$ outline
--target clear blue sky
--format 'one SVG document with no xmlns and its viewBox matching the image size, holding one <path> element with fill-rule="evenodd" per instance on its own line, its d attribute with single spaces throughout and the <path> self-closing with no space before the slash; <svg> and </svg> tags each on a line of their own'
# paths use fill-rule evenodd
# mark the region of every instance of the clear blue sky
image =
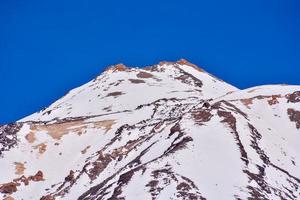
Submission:
<svg viewBox="0 0 300 200">
<path fill-rule="evenodd" d="M 41 109 L 63 95 L 70 89 L 89 81 L 102 71 L 105 66 L 121 62 L 131 66 L 142 66 L 156 63 L 161 60 L 175 61 L 181 58 L 185 58 L 228 82 L 241 88 L 270 83 L 300 84 L 300 4 L 298 0 L 265 0 L 237 1 L 193 0 L 178 1 L 174 0 L 129 1 L 73 0 L 0 0 L 0 7 L 0 124 L 14 121 Z"/>
</svg>

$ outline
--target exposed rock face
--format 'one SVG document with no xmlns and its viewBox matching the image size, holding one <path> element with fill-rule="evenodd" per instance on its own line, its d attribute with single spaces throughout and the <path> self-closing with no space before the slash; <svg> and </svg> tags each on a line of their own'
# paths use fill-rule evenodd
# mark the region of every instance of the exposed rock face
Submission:
<svg viewBox="0 0 300 200">
<path fill-rule="evenodd" d="M 0 199 L 39 199 L 43 200 L 70 199 L 86 200 L 91 199 L 196 199 L 300 199 L 300 86 L 269 85 L 240 90 L 218 79 L 185 60 L 174 62 L 162 62 L 156 65 L 141 69 L 127 67 L 122 64 L 112 66 L 90 82 L 73 90 L 47 108 L 12 124 L 0 126 Z"/>
<path fill-rule="evenodd" d="M 5 194 L 9 193 L 7 194 L 10 194 L 17 191 L 17 188 L 18 184 L 13 182 L 9 183 L 7 183 L 0 186 L 0 192 Z"/>
<path fill-rule="evenodd" d="M 139 72 L 136 76 L 139 78 L 152 78 L 153 76 L 153 75 L 147 72 L 144 72 L 143 71 Z"/>
<path fill-rule="evenodd" d="M 18 123 L 11 123 L 13 124 L 4 125 L 0 125 L 0 157 L 3 151 L 6 151 L 13 147 L 17 144 L 17 133 L 20 129 L 22 126 L 22 124 Z"/>
<path fill-rule="evenodd" d="M 140 79 L 129 79 L 130 82 L 133 83 L 137 84 L 144 83 L 145 83 L 145 81 Z"/>
<path fill-rule="evenodd" d="M 300 129 L 300 111 L 295 110 L 291 108 L 290 107 L 287 111 L 288 114 L 291 121 L 295 122 L 297 130 L 298 129 Z"/>
<path fill-rule="evenodd" d="M 43 176 L 43 172 L 42 171 L 38 171 L 34 176 L 30 176 L 29 179 L 36 182 L 39 181 L 43 181 L 44 180 Z"/>
<path fill-rule="evenodd" d="M 287 95 L 288 102 L 296 103 L 300 102 L 300 91 L 296 91 L 291 94 Z"/>
</svg>

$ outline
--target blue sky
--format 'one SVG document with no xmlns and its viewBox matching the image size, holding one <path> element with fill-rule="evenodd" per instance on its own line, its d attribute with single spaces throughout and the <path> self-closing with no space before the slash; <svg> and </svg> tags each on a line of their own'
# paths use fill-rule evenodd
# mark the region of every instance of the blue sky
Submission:
<svg viewBox="0 0 300 200">
<path fill-rule="evenodd" d="M 93 78 L 102 71 L 105 66 L 121 62 L 130 66 L 141 66 L 154 64 L 162 60 L 176 61 L 180 58 L 185 58 L 226 81 L 240 88 L 245 88 L 256 85 L 277 83 L 300 84 L 300 3 L 296 0 L 274 0 L 230 1 L 203 0 L 179 1 L 175 0 L 127 1 L 115 0 L 107 1 L 47 0 L 43 1 L 35 0 L 18 1 L 14 0 L 0 0 L 0 7 L 0 124 L 11 122 L 41 109 L 63 95 L 69 90 L 86 82 Z"/>
</svg>

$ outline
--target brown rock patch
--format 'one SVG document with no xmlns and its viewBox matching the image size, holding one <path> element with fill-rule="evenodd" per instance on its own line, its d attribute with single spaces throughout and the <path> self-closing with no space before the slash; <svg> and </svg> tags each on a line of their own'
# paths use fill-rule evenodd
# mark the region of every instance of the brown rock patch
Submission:
<svg viewBox="0 0 300 200">
<path fill-rule="evenodd" d="M 251 98 L 247 99 L 242 99 L 240 100 L 243 104 L 249 108 L 249 105 L 253 104 L 253 99 Z"/>
<path fill-rule="evenodd" d="M 153 75 L 147 72 L 139 72 L 136 76 L 139 78 L 152 78 L 153 76 Z"/>
<path fill-rule="evenodd" d="M 11 182 L 9 183 L 7 183 L 0 185 L 0 192 L 6 194 L 11 194 L 17 191 L 17 186 L 21 185 L 19 183 Z"/>
<path fill-rule="evenodd" d="M 17 187 L 21 185 L 21 183 L 24 183 L 24 185 L 28 185 L 30 181 L 34 181 L 36 182 L 40 181 L 44 181 L 43 174 L 43 172 L 42 171 L 38 171 L 35 175 L 27 177 L 26 178 L 23 174 L 22 176 L 18 178 L 13 180 L 13 181 L 8 183 L 0 184 L 0 193 L 9 194 L 11 194 L 17 191 Z"/>
<path fill-rule="evenodd" d="M 145 83 L 145 81 L 144 80 L 136 79 L 129 79 L 130 82 L 136 84 Z"/>
<path fill-rule="evenodd" d="M 105 154 L 101 151 L 99 152 L 98 153 L 98 157 L 97 161 L 96 161 L 92 163 L 93 167 L 92 168 L 88 170 L 88 175 L 91 180 L 95 180 L 97 177 L 106 167 L 113 159 L 109 154 Z"/>
<path fill-rule="evenodd" d="M 107 94 L 106 98 L 107 97 L 112 97 L 110 96 L 115 97 L 125 94 L 123 92 L 117 91 L 115 92 L 114 92 Z"/>
<path fill-rule="evenodd" d="M 54 197 L 50 195 L 45 195 L 47 196 L 43 196 L 40 200 L 55 200 L 55 197 Z"/>
<path fill-rule="evenodd" d="M 172 145 L 167 149 L 166 153 L 174 153 L 179 150 L 186 148 L 188 143 L 192 141 L 193 141 L 192 137 L 187 136 L 187 137 L 182 138 L 180 141 L 175 144 L 173 142 Z"/>
<path fill-rule="evenodd" d="M 31 126 L 31 130 L 36 131 L 47 131 L 48 133 L 53 139 L 60 140 L 63 135 L 67 134 L 72 131 L 73 132 L 80 132 L 81 129 L 85 127 L 83 120 L 76 120 L 78 121 L 74 121 L 59 123 L 51 124 L 47 125 L 41 124 L 32 124 Z M 71 127 L 75 127 L 76 125 L 76 129 Z"/>
<path fill-rule="evenodd" d="M 279 103 L 278 98 L 281 98 L 281 95 L 273 95 L 269 96 L 263 95 L 259 95 L 254 97 L 244 99 L 240 99 L 240 100 L 243 104 L 249 108 L 250 108 L 249 105 L 253 104 L 253 100 L 257 99 L 260 100 L 264 99 L 268 99 L 267 101 L 269 105 L 273 105 Z"/>
<path fill-rule="evenodd" d="M 296 123 L 296 128 L 299 129 L 300 129 L 300 111 L 295 110 L 291 108 L 290 107 L 287 111 L 288 114 L 291 121 Z"/>
<path fill-rule="evenodd" d="M 65 181 L 68 181 L 69 182 L 74 180 L 75 178 L 75 174 L 73 170 L 70 170 L 69 174 L 66 178 L 65 176 Z"/>
<path fill-rule="evenodd" d="M 206 110 L 196 109 L 197 110 L 193 110 L 192 113 L 191 112 L 193 118 L 196 123 L 196 124 L 201 125 L 203 125 L 204 122 L 208 122 L 211 119 L 212 115 L 210 112 L 210 110 Z"/>
<path fill-rule="evenodd" d="M 39 144 L 32 147 L 35 149 L 38 149 L 39 153 L 42 154 L 46 151 L 47 145 L 44 143 Z"/>
<path fill-rule="evenodd" d="M 36 182 L 41 181 L 45 180 L 44 179 L 43 176 L 43 172 L 39 170 L 34 176 L 30 176 L 29 179 Z"/>
<path fill-rule="evenodd" d="M 175 125 L 171 127 L 169 135 L 170 136 L 177 132 L 181 133 L 179 132 L 181 132 L 181 128 L 179 123 L 175 124 Z"/>
<path fill-rule="evenodd" d="M 102 120 L 104 121 L 100 121 L 94 122 L 94 127 L 95 127 L 99 128 L 97 127 L 105 128 L 105 133 L 107 133 L 110 129 L 111 131 L 112 126 L 117 122 L 114 120 Z"/>
<path fill-rule="evenodd" d="M 16 175 L 20 175 L 24 174 L 25 169 L 26 169 L 24 165 L 24 163 L 18 162 L 13 163 L 15 164 L 15 173 Z"/>
<path fill-rule="evenodd" d="M 204 72 L 204 70 L 197 66 L 198 65 L 193 64 L 188 61 L 184 59 L 181 59 L 176 62 L 177 63 L 181 65 L 186 65 L 191 67 L 200 72 Z"/>
<path fill-rule="evenodd" d="M 288 99 L 288 103 L 289 102 L 295 103 L 300 102 L 300 91 L 295 91 L 294 93 L 287 95 L 286 94 L 286 98 Z"/>
<path fill-rule="evenodd" d="M 30 143 L 34 143 L 35 139 L 36 140 L 34 132 L 29 132 L 31 133 L 28 133 L 25 137 L 26 140 Z"/>
<path fill-rule="evenodd" d="M 71 132 L 76 133 L 79 135 L 83 134 L 81 133 L 84 131 L 82 130 L 87 128 L 87 126 L 92 125 L 96 128 L 105 128 L 106 132 L 110 130 L 112 126 L 116 123 L 115 120 L 106 120 L 91 122 L 86 122 L 82 119 L 79 120 L 69 121 L 60 122 L 52 124 L 31 124 L 31 127 L 30 127 L 33 132 L 42 131 L 46 131 L 53 139 L 60 140 L 62 136 L 67 134 Z M 39 148 L 40 146 L 42 153 L 44 148 L 45 150 L 45 145 L 40 144 L 33 147 L 38 148 Z"/>
<path fill-rule="evenodd" d="M 185 183 L 186 182 L 181 182 L 181 183 L 177 185 L 176 189 L 179 190 L 188 191 L 192 189 L 189 184 Z"/>
<path fill-rule="evenodd" d="M 22 125 L 22 123 L 10 123 L 12 124 L 4 125 L 0 125 L 0 145 L 1 143 L 0 152 L 0 157 L 3 151 L 7 151 L 16 145 L 18 142 L 19 141 L 17 135 L 18 135 L 17 132 L 21 129 Z"/>
<path fill-rule="evenodd" d="M 281 97 L 281 95 L 273 95 L 272 94 L 271 99 L 268 100 L 268 104 L 270 105 L 274 105 L 278 103 L 279 103 L 278 99 L 276 99 Z"/>
<path fill-rule="evenodd" d="M 120 63 L 118 64 L 117 64 L 107 68 L 105 71 L 114 71 L 112 72 L 119 71 L 126 71 L 128 69 L 124 64 Z"/>
</svg>

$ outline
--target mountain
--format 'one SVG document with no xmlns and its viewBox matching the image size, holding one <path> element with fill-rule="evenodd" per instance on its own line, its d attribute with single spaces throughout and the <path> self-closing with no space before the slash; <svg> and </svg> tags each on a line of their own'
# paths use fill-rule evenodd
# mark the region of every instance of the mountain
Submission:
<svg viewBox="0 0 300 200">
<path fill-rule="evenodd" d="M 39 199 L 46 200 L 63 199 L 78 200 L 97 199 L 193 199 L 300 199 L 300 86 L 278 85 L 267 85 L 241 90 L 217 78 L 185 60 L 174 62 L 164 62 L 144 68 L 129 68 L 122 64 L 115 65 L 108 68 L 100 75 L 91 81 L 71 91 L 48 107 L 14 123 L 0 126 L 0 197 L 7 200 L 18 199 Z"/>
</svg>

